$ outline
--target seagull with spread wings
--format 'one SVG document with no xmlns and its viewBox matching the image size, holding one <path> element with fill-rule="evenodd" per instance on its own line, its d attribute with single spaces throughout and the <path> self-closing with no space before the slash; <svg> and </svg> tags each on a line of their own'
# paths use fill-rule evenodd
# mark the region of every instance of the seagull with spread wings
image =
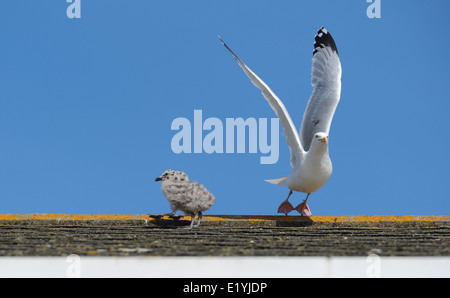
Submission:
<svg viewBox="0 0 450 298">
<path fill-rule="evenodd" d="M 314 89 L 305 110 L 299 134 L 285 106 L 272 90 L 249 68 L 243 62 L 227 45 L 220 36 L 218 36 L 223 45 L 229 50 L 245 73 L 256 87 L 260 89 L 263 95 L 278 117 L 283 128 L 285 137 L 290 150 L 290 159 L 292 170 L 288 176 L 265 181 L 279 185 L 286 185 L 290 190 L 287 199 L 282 202 L 277 212 L 287 214 L 295 209 L 304 216 L 312 216 L 311 212 L 307 202 L 309 195 L 322 187 L 328 180 L 332 173 L 332 164 L 330 159 L 328 146 L 330 126 L 337 106 L 340 100 L 341 86 L 341 65 L 336 45 L 330 33 L 322 26 L 315 37 L 312 65 L 311 83 Z M 306 199 L 300 204 L 294 208 L 288 199 L 294 191 L 307 193 Z"/>
</svg>

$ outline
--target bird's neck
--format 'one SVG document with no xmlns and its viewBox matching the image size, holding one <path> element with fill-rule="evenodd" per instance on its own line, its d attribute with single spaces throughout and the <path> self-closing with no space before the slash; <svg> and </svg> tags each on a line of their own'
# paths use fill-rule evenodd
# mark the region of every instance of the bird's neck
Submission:
<svg viewBox="0 0 450 298">
<path fill-rule="evenodd" d="M 308 154 L 309 158 L 313 158 L 313 159 L 317 158 L 321 158 L 325 156 L 328 156 L 328 143 L 323 143 L 325 144 L 313 144 L 308 152 Z"/>
</svg>

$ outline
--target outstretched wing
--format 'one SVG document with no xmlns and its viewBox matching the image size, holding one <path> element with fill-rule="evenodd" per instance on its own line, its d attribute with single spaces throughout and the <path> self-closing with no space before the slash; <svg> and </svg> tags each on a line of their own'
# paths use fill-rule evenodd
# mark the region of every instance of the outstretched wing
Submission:
<svg viewBox="0 0 450 298">
<path fill-rule="evenodd" d="M 341 85 L 341 66 L 336 45 L 332 37 L 323 26 L 315 37 L 315 40 L 312 63 L 312 72 L 311 83 L 314 88 L 303 117 L 302 124 L 300 130 L 300 139 L 305 151 L 309 150 L 314 135 L 319 132 L 323 132 L 329 134 L 331 124 L 335 111 L 340 99 Z"/>
<path fill-rule="evenodd" d="M 231 50 L 221 38 L 222 37 L 218 36 L 223 45 L 229 50 L 245 73 L 251 80 L 254 85 L 261 90 L 262 93 L 278 117 L 282 126 L 284 130 L 283 134 L 286 138 L 287 143 L 289 147 L 291 155 L 291 166 L 293 167 L 297 158 L 299 158 L 305 152 L 300 142 L 299 136 L 297 132 L 294 124 L 286 108 L 282 102 L 275 94 L 251 69 L 247 67 L 239 57 Z"/>
</svg>

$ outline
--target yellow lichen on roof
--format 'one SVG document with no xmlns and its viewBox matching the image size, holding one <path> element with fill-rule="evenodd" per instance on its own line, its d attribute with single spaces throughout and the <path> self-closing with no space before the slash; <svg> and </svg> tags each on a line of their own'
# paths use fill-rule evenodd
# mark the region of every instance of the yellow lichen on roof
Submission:
<svg viewBox="0 0 450 298">
<path fill-rule="evenodd" d="M 266 221 L 284 221 L 288 222 L 299 221 L 309 221 L 321 223 L 338 223 L 383 222 L 396 222 L 400 223 L 417 221 L 421 222 L 450 221 L 450 216 L 413 216 L 409 215 L 395 216 L 382 215 L 370 216 L 313 216 L 309 217 L 293 216 L 273 216 L 251 215 L 247 216 L 243 215 L 239 216 L 217 215 L 206 215 L 202 217 L 204 221 L 218 222 L 219 221 L 249 221 L 253 222 Z M 141 214 L 95 214 L 60 214 L 54 213 L 52 214 L 0 214 L 0 221 L 5 220 L 13 221 L 24 220 L 72 220 L 76 221 L 101 220 L 141 220 L 152 221 L 156 218 Z M 184 216 L 179 219 L 190 220 L 190 216 Z M 166 216 L 160 218 L 166 220 L 172 219 L 170 217 Z"/>
</svg>

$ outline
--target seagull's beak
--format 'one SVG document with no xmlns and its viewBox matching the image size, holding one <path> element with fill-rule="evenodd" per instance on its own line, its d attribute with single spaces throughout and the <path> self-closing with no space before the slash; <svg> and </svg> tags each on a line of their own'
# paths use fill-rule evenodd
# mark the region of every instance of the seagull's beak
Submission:
<svg viewBox="0 0 450 298">
<path fill-rule="evenodd" d="M 327 136 L 324 137 L 320 139 L 319 140 L 324 143 L 326 143 L 327 142 L 329 137 Z"/>
<path fill-rule="evenodd" d="M 163 180 L 159 177 L 158 177 L 153 181 L 158 182 L 156 181 L 160 181 Z"/>
</svg>

